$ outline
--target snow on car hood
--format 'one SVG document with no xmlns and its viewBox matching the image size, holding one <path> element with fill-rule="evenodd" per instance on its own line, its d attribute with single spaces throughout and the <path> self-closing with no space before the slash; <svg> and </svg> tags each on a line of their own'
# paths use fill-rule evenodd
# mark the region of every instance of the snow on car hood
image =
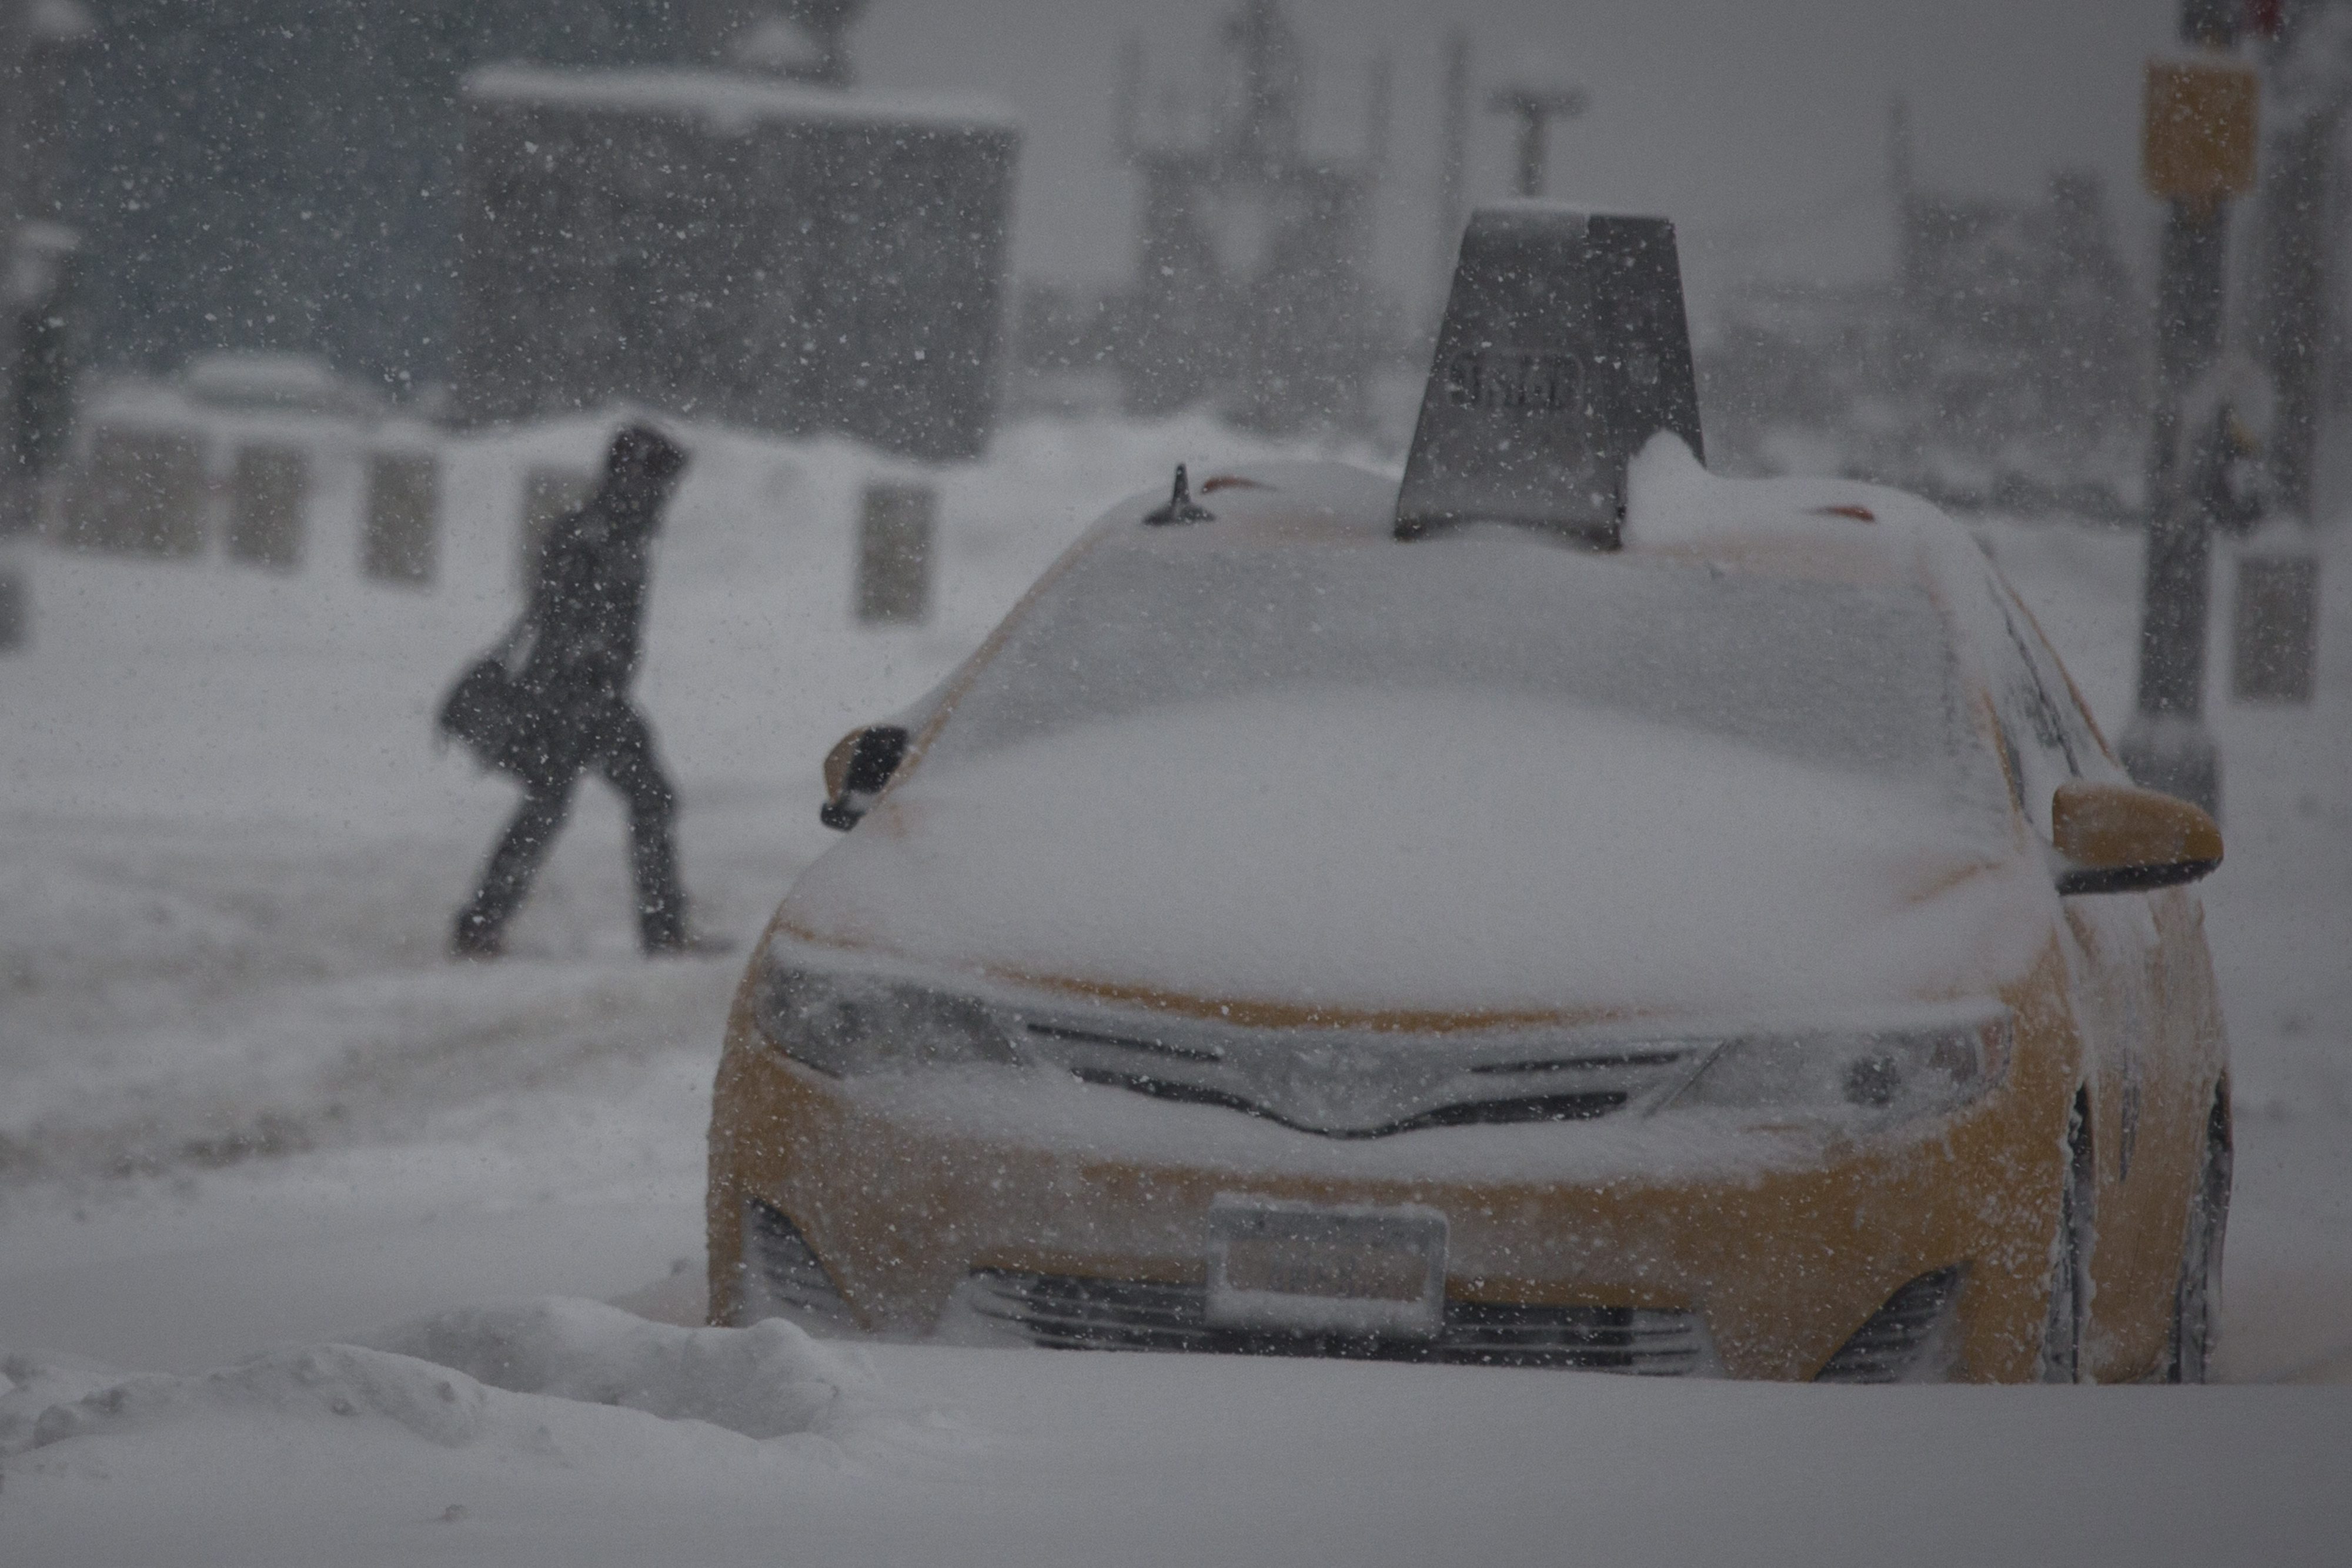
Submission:
<svg viewBox="0 0 2352 1568">
<path fill-rule="evenodd" d="M 782 924 L 803 937 L 1003 976 L 1216 1003 L 1253 1003 L 1340 1017 L 1772 1010 L 1979 991 L 2030 964 L 2055 903 L 2045 877 L 2001 832 L 1923 786 L 1814 767 L 1722 738 L 1591 708 L 1445 690 L 1328 689 L 1269 692 L 1155 708 L 914 772 L 794 886 Z"/>
</svg>

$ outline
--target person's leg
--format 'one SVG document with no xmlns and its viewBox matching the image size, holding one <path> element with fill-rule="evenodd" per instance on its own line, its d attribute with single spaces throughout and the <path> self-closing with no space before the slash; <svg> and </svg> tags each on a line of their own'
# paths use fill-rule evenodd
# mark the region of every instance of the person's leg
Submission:
<svg viewBox="0 0 2352 1568">
<path fill-rule="evenodd" d="M 648 726 L 633 708 L 623 707 L 612 717 L 598 761 L 604 775 L 626 803 L 630 821 L 631 857 L 642 943 L 648 952 L 677 949 L 688 942 L 687 901 L 678 878 L 673 834 L 677 796 L 660 766 Z"/>
<path fill-rule="evenodd" d="M 461 956 L 493 956 L 502 949 L 504 925 L 523 901 L 546 851 L 565 820 L 576 774 L 526 782 L 524 798 L 489 859 L 472 903 L 457 915 L 452 939 L 452 951 Z"/>
</svg>

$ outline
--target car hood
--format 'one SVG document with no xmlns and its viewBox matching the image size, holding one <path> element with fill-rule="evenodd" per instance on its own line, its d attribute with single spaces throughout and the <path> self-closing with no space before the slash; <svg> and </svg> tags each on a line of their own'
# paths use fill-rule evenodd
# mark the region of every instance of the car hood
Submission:
<svg viewBox="0 0 2352 1568">
<path fill-rule="evenodd" d="M 1459 1027 L 1510 1019 L 1769 1012 L 1980 992 L 2024 970 L 2049 928 L 2055 895 L 2002 814 L 1951 800 L 1935 786 L 1832 771 L 1735 742 L 1610 713 L 1478 693 L 1344 689 L 1284 692 L 1170 707 L 916 767 L 851 835 L 807 870 L 785 903 L 781 928 L 804 939 L 1008 978 L 1237 1018 Z"/>
</svg>

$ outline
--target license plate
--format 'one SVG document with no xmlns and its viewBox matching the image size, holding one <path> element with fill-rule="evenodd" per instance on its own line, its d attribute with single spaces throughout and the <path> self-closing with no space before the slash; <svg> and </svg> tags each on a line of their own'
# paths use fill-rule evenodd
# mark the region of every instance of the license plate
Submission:
<svg viewBox="0 0 2352 1568">
<path fill-rule="evenodd" d="M 1386 1207 L 1313 1205 L 1220 1195 L 1209 1208 L 1206 1315 L 1212 1326 L 1267 1331 L 1432 1338 L 1443 1328 L 1447 1220 L 1440 1211 L 1418 1206 Z"/>
</svg>

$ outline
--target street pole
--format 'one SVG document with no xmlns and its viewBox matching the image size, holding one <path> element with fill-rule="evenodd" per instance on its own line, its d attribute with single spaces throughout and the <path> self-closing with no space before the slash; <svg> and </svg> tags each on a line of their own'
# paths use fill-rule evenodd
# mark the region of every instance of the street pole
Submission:
<svg viewBox="0 0 2352 1568">
<path fill-rule="evenodd" d="M 16 257 L 22 227 L 23 187 L 27 177 L 23 73 L 29 6 L 25 0 L 0 0 L 0 653 L 20 647 L 26 637 L 28 589 L 20 536 L 30 528 L 33 511 L 32 481 L 19 459 L 17 433 L 23 366 L 15 298 Z"/>
<path fill-rule="evenodd" d="M 2220 755 L 2203 719 L 2212 529 L 2200 500 L 2182 481 L 2182 406 L 2187 392 L 2219 357 L 2228 212 L 2224 202 L 2174 200 L 2165 217 L 2158 294 L 2158 389 L 2147 538 L 2137 716 L 2122 738 L 2123 761 L 2136 780 L 2218 813 L 2221 781 Z"/>
<path fill-rule="evenodd" d="M 2320 559 L 2314 537 L 2322 504 L 2340 507 L 2340 497 L 2321 497 L 2317 482 L 2321 424 L 2331 372 L 2340 275 L 2336 192 L 2344 120 L 2352 105 L 2352 11 L 2339 0 L 2273 0 L 2252 14 L 2252 31 L 2263 37 L 2264 152 L 2258 199 L 2260 226 L 2252 298 L 2253 342 L 2276 400 L 2268 436 L 2268 510 L 2279 520 L 2238 552 L 2230 632 L 2231 695 L 2242 703 L 2308 705 L 2316 685 Z"/>
<path fill-rule="evenodd" d="M 23 62 L 26 51 L 28 4 L 24 0 L 0 0 L 0 303 L 8 300 L 13 285 L 11 271 L 23 214 L 23 187 L 29 177 L 24 108 Z M 0 331 L 0 434 L 11 432 L 16 402 L 16 347 L 11 321 L 7 331 Z M 0 448 L 0 488 L 13 484 L 15 468 L 12 439 Z M 0 503 L 0 530 L 5 530 L 10 515 Z"/>
<path fill-rule="evenodd" d="M 2137 711 L 2121 741 L 2122 760 L 2135 780 L 2220 814 L 2221 759 L 2203 716 L 2211 546 L 2208 497 L 2188 471 L 2205 432 L 2185 428 L 2189 394 L 2212 369 L 2221 350 L 2230 198 L 2252 188 L 2254 171 L 2254 77 L 2229 55 L 2236 37 L 2236 0 L 2184 0 L 2179 34 L 2194 55 L 2149 64 L 2143 163 L 2148 187 L 2167 203 L 2158 288 L 2158 392 L 2151 455 Z"/>
<path fill-rule="evenodd" d="M 2341 122 L 2340 110 L 2309 115 L 2272 139 L 2260 193 L 2261 308 L 2257 344 L 2278 401 L 2270 433 L 2270 468 L 2276 510 L 2301 520 L 2311 521 L 2325 346 L 2333 305 L 2329 292 L 2334 222 L 2329 201 Z"/>
<path fill-rule="evenodd" d="M 1544 194 L 1546 152 L 1549 125 L 1554 119 L 1571 119 L 1581 115 L 1586 106 L 1586 96 L 1580 89 L 1521 85 L 1500 89 L 1488 99 L 1489 111 L 1515 116 L 1517 121 L 1516 192 L 1523 198 L 1538 199 Z"/>
<path fill-rule="evenodd" d="M 1446 295 L 1456 262 L 1464 225 L 1464 188 L 1469 126 L 1470 39 L 1466 30 L 1458 26 L 1450 31 L 1446 43 L 1437 196 L 1436 319 L 1442 319 Z"/>
</svg>

